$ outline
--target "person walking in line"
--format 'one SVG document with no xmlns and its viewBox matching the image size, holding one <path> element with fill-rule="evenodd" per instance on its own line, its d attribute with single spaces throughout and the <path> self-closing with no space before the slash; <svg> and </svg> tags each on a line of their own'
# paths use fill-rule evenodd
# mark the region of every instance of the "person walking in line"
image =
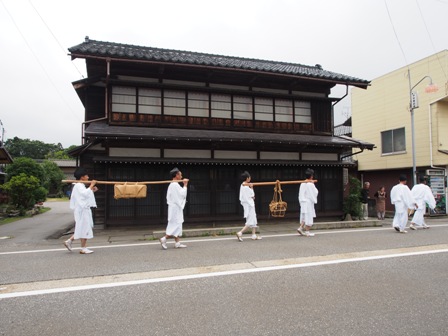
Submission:
<svg viewBox="0 0 448 336">
<path fill-rule="evenodd" d="M 72 251 L 72 244 L 75 239 L 80 239 L 81 245 L 80 254 L 90 254 L 94 252 L 87 248 L 87 240 L 93 238 L 93 220 L 91 208 L 93 207 L 97 207 L 94 194 L 98 189 L 96 186 L 96 180 L 92 180 L 88 188 L 83 182 L 74 183 L 70 200 L 70 208 L 74 211 L 75 225 L 74 233 L 68 240 L 64 241 L 65 247 L 70 251 Z M 74 175 L 77 180 L 84 181 L 88 181 L 89 177 L 86 170 L 81 167 L 75 171 Z"/>
<path fill-rule="evenodd" d="M 421 227 L 424 229 L 428 229 L 429 227 L 424 220 L 424 215 L 426 208 L 426 203 L 430 209 L 435 210 L 436 202 L 430 187 L 426 185 L 426 180 L 423 176 L 419 176 L 419 183 L 412 187 L 411 193 L 418 207 L 415 209 L 413 217 L 410 225 L 410 229 L 417 230 L 417 227 Z"/>
<path fill-rule="evenodd" d="M 404 233 L 408 232 L 405 230 L 408 218 L 408 209 L 419 208 L 412 196 L 411 192 L 409 188 L 406 184 L 407 183 L 407 179 L 405 175 L 400 175 L 399 179 L 399 183 L 392 188 L 390 194 L 391 198 L 391 202 L 395 207 L 395 213 L 392 225 L 397 232 Z"/>
<path fill-rule="evenodd" d="M 386 187 L 382 186 L 380 188 L 374 195 L 376 202 L 377 217 L 380 221 L 385 219 L 385 211 L 387 194 L 386 193 L 385 188 Z"/>
<path fill-rule="evenodd" d="M 306 181 L 300 185 L 298 198 L 300 205 L 300 225 L 297 230 L 300 235 L 311 237 L 315 235 L 309 231 L 313 225 L 313 220 L 316 216 L 315 209 L 315 205 L 317 202 L 318 191 L 313 181 L 314 177 L 314 172 L 312 169 L 308 168 L 305 173 Z M 302 229 L 305 228 L 305 231 Z"/>
<path fill-rule="evenodd" d="M 238 241 L 243 242 L 242 234 L 248 229 L 252 229 L 252 233 L 251 240 L 260 240 L 263 238 L 256 234 L 257 225 L 257 218 L 255 209 L 255 205 L 254 198 L 255 200 L 255 195 L 251 181 L 251 176 L 246 170 L 241 176 L 244 181 L 243 182 L 240 187 L 240 193 L 239 198 L 244 211 L 244 217 L 246 220 L 245 226 L 238 232 L 236 234 Z"/>
<path fill-rule="evenodd" d="M 168 188 L 166 197 L 168 206 L 168 222 L 165 236 L 159 239 L 162 247 L 165 251 L 167 248 L 167 238 L 174 238 L 175 242 L 174 248 L 186 248 L 187 246 L 181 243 L 179 238 L 182 234 L 183 223 L 184 219 L 183 210 L 186 204 L 187 188 L 189 180 L 182 177 L 182 172 L 177 168 L 173 168 L 170 173 L 172 180 Z M 183 187 L 179 186 L 179 182 L 183 182 Z"/>
<path fill-rule="evenodd" d="M 362 218 L 363 220 L 367 220 L 368 218 L 368 207 L 369 193 L 370 183 L 365 181 L 363 189 L 362 188 L 361 193 L 362 213 Z"/>
</svg>

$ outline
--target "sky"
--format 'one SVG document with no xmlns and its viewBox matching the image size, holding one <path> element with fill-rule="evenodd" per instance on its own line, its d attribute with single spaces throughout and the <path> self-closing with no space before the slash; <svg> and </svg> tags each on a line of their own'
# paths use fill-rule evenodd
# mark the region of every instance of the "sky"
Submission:
<svg viewBox="0 0 448 336">
<path fill-rule="evenodd" d="M 83 42 L 86 36 L 94 40 L 163 48 L 313 65 L 320 64 L 324 69 L 369 81 L 448 48 L 448 0 L 231 0 L 222 1 L 206 0 L 138 0 L 79 0 L 75 1 L 33 0 L 0 0 L 0 121 L 4 131 L 3 141 L 16 137 L 54 144 L 61 143 L 64 148 L 82 143 L 83 107 L 71 83 L 86 77 L 85 60 L 70 60 L 68 49 Z M 351 115 L 350 100 L 348 96 L 335 106 L 335 125 L 340 124 Z M 343 97 L 346 92 L 345 85 L 332 90 L 332 97 Z"/>
</svg>

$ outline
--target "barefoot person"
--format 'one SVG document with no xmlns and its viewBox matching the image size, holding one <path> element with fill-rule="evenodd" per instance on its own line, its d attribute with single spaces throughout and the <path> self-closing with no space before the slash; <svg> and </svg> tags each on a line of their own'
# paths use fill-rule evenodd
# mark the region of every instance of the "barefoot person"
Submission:
<svg viewBox="0 0 448 336">
<path fill-rule="evenodd" d="M 297 230 L 299 234 L 310 237 L 314 236 L 314 234 L 309 232 L 313 224 L 313 220 L 316 216 L 315 209 L 315 205 L 317 202 L 318 191 L 313 181 L 314 177 L 314 172 L 312 169 L 308 168 L 305 173 L 306 181 L 300 185 L 298 199 L 300 203 L 300 225 Z M 305 231 L 302 229 L 305 228 Z"/>
<path fill-rule="evenodd" d="M 260 236 L 256 235 L 257 222 L 257 218 L 255 210 L 255 202 L 254 204 L 255 195 L 251 181 L 251 176 L 246 170 L 241 176 L 244 181 L 241 185 L 240 190 L 240 194 L 239 198 L 244 210 L 244 217 L 246 220 L 245 226 L 236 234 L 238 241 L 242 242 L 243 240 L 242 236 L 245 231 L 250 228 L 252 229 L 252 240 L 258 240 L 262 239 Z"/>
<path fill-rule="evenodd" d="M 177 168 L 175 168 L 170 171 L 171 178 L 173 179 L 168 188 L 166 197 L 168 206 L 168 222 L 165 236 L 159 239 L 163 249 L 167 250 L 167 238 L 174 238 L 175 242 L 174 248 L 186 248 L 187 246 L 181 243 L 179 238 L 182 234 L 182 230 L 184 218 L 183 211 L 186 203 L 188 179 L 183 179 L 182 172 Z M 183 182 L 183 187 L 179 186 L 179 182 Z"/>
<path fill-rule="evenodd" d="M 95 185 L 96 181 L 92 180 L 88 188 L 83 182 L 74 183 L 70 200 L 70 208 L 74 211 L 75 225 L 74 234 L 69 239 L 64 242 L 64 244 L 69 251 L 72 251 L 72 244 L 74 239 L 80 239 L 81 245 L 81 254 L 89 254 L 94 252 L 87 248 L 87 240 L 93 238 L 93 221 L 91 207 L 97 207 L 94 194 L 98 189 Z M 86 170 L 81 167 L 75 171 L 74 175 L 77 180 L 84 181 L 88 181 L 89 177 Z"/>
</svg>

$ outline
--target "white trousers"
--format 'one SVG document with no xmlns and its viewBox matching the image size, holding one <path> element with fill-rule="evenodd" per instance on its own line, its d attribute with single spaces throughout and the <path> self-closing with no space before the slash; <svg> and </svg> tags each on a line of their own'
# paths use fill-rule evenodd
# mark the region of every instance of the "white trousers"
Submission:
<svg viewBox="0 0 448 336">
<path fill-rule="evenodd" d="M 425 224 L 424 218 L 425 208 L 421 209 L 419 208 L 415 210 L 415 211 L 411 222 L 418 226 L 424 226 Z"/>
<path fill-rule="evenodd" d="M 305 213 L 300 213 L 300 223 L 305 223 L 306 226 L 313 226 L 314 218 L 313 214 L 309 212 Z"/>
<path fill-rule="evenodd" d="M 406 212 L 399 213 L 395 212 L 392 225 L 393 227 L 397 227 L 401 230 L 403 230 L 407 227 L 406 226 L 408 219 L 408 213 Z"/>
<path fill-rule="evenodd" d="M 246 203 L 245 211 L 245 215 L 246 221 L 245 226 L 252 227 L 257 227 L 257 218 L 255 208 L 254 206 L 248 205 Z"/>
</svg>

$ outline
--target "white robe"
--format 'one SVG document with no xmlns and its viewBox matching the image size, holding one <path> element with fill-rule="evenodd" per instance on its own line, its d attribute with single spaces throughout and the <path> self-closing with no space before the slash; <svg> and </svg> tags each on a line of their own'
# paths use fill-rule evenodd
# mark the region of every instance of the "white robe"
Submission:
<svg viewBox="0 0 448 336">
<path fill-rule="evenodd" d="M 84 183 L 74 183 L 72 191 L 70 201 L 70 207 L 74 212 L 75 224 L 74 239 L 88 239 L 93 238 L 93 220 L 92 216 L 91 207 L 97 207 L 93 191 L 89 188 L 86 187 Z"/>
<path fill-rule="evenodd" d="M 181 187 L 178 182 L 171 182 L 168 188 L 166 197 L 168 206 L 168 222 L 166 230 L 166 235 L 177 237 L 182 236 L 182 228 L 184 219 L 183 210 L 185 206 L 186 202 L 187 191 L 187 187 Z"/>
<path fill-rule="evenodd" d="M 316 188 L 314 183 L 310 182 L 300 184 L 298 199 L 300 204 L 300 223 L 304 222 L 308 226 L 313 226 L 313 220 L 316 216 L 315 209 L 315 204 L 317 204 L 318 189 Z"/>
<path fill-rule="evenodd" d="M 412 223 L 413 223 L 419 226 L 423 226 L 425 224 L 424 219 L 424 215 L 426 208 L 426 203 L 429 208 L 433 210 L 436 206 L 436 202 L 431 190 L 425 183 L 421 183 L 416 185 L 412 188 L 411 193 L 418 207 L 415 211 L 413 216 Z"/>
<path fill-rule="evenodd" d="M 392 225 L 393 227 L 397 227 L 401 230 L 404 230 L 406 226 L 408 218 L 408 209 L 413 209 L 414 207 L 415 201 L 412 196 L 409 188 L 407 185 L 399 183 L 393 187 L 390 193 L 391 202 L 395 207 L 395 213 Z"/>
<path fill-rule="evenodd" d="M 257 225 L 257 219 L 255 209 L 255 204 L 254 200 L 255 196 L 254 190 L 248 186 L 244 186 L 243 183 L 240 188 L 240 192 L 239 199 L 244 211 L 244 218 L 246 218 L 246 222 L 245 225 L 251 227 L 256 227 Z"/>
</svg>

